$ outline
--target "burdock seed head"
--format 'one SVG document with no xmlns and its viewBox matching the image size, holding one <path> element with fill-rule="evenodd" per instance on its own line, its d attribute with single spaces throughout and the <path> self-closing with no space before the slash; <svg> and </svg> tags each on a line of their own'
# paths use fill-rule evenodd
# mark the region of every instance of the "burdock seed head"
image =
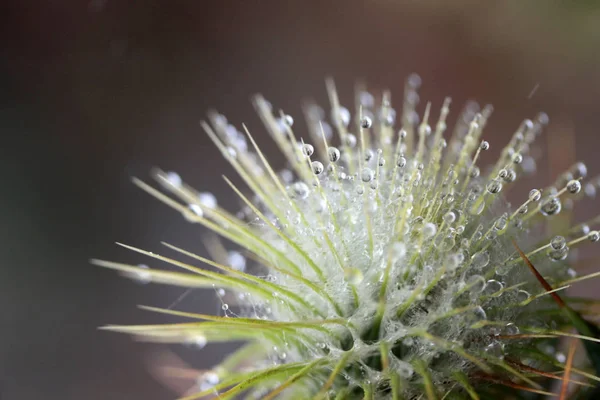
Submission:
<svg viewBox="0 0 600 400">
<path fill-rule="evenodd" d="M 586 360 L 576 366 L 557 351 L 558 338 L 573 335 L 572 325 L 532 273 L 512 242 L 517 243 L 555 293 L 580 280 L 568 265 L 570 248 L 600 239 L 600 234 L 585 223 L 563 231 L 550 222 L 565 205 L 595 194 L 598 181 L 582 184 L 587 172 L 582 162 L 574 165 L 549 186 L 517 195 L 521 204 L 512 208 L 503 197 L 520 176 L 535 173 L 535 162 L 529 151 L 549 120 L 545 113 L 523 121 L 495 162 L 483 168 L 478 163 L 490 146 L 482 137 L 493 107 L 466 106 L 454 129 L 446 130 L 450 99 L 443 101 L 439 115 L 429 103 L 421 116 L 417 113 L 419 77 L 413 74 L 407 81 L 402 109 L 393 109 L 388 91 L 379 100 L 366 91 L 358 92 L 354 114 L 340 104 L 332 80 L 327 81 L 331 110 L 327 113 L 316 104 L 306 107 L 308 133 L 294 130 L 294 118 L 274 109 L 262 96 L 255 96 L 254 103 L 266 129 L 288 161 L 285 169 L 276 171 L 245 126 L 240 130 L 216 112 L 201 126 L 244 181 L 243 189 L 224 178 L 244 206 L 237 215 L 220 208 L 213 194 L 194 191 L 174 172 L 154 171 L 162 192 L 135 178 L 134 183 L 184 216 L 188 221 L 202 225 L 237 246 L 235 251 L 223 251 L 220 245 L 209 246 L 211 260 L 172 245 L 165 245 L 180 256 L 176 259 L 128 247 L 181 268 L 185 272 L 172 272 L 101 261 L 95 263 L 122 271 L 135 278 L 193 288 L 215 288 L 222 303 L 222 316 L 205 315 L 150 308 L 155 311 L 178 315 L 191 321 L 179 324 L 148 326 L 108 326 L 112 329 L 159 342 L 192 342 L 200 347 L 213 342 L 243 341 L 247 343 L 217 366 L 199 376 L 196 393 L 187 397 L 310 399 L 369 399 L 516 398 L 526 392 L 547 393 L 550 381 L 560 382 L 564 368 L 585 374 Z"/>
</svg>

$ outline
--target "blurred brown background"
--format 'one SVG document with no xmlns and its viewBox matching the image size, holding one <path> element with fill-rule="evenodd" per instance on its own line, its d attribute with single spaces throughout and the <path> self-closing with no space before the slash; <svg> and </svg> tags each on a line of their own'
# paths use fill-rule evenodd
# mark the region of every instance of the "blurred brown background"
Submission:
<svg viewBox="0 0 600 400">
<path fill-rule="evenodd" d="M 324 76 L 334 75 L 345 103 L 349 105 L 355 80 L 363 77 L 374 88 L 390 87 L 398 99 L 406 75 L 417 71 L 423 78 L 422 98 L 439 106 L 445 94 L 453 96 L 455 113 L 468 98 L 495 104 L 495 110 L 486 135 L 497 152 L 522 119 L 542 110 L 548 112 L 557 142 L 553 157 L 573 157 L 567 149 L 575 142 L 575 156 L 587 160 L 590 171 L 600 172 L 597 106 L 600 102 L 600 7 L 596 1 L 405 1 L 395 0 L 343 1 L 157 1 L 69 0 L 57 1 L 5 0 L 0 6 L 2 51 L 0 55 L 0 109 L 2 194 L 0 198 L 2 219 L 0 263 L 0 399 L 167 399 L 175 396 L 151 378 L 145 360 L 157 347 L 132 342 L 128 337 L 96 331 L 99 324 L 162 321 L 135 308 L 136 304 L 167 306 L 183 292 L 177 289 L 155 286 L 140 286 L 88 264 L 90 256 L 137 263 L 147 260 L 113 246 L 115 240 L 153 250 L 162 239 L 203 253 L 199 231 L 129 184 L 131 175 L 146 177 L 152 165 L 179 171 L 190 183 L 221 195 L 221 203 L 234 210 L 236 206 L 219 175 L 231 173 L 197 125 L 207 109 L 216 107 L 236 123 L 247 122 L 258 139 L 266 139 L 248 100 L 257 91 L 300 120 L 300 103 L 308 96 L 325 103 Z M 217 361 L 224 348 L 209 347 L 200 352 L 175 348 L 187 362 L 206 367 Z M 182 302 L 182 307 L 209 312 L 217 311 L 213 293 L 193 293 Z M 540 177 L 524 184 L 525 189 L 547 183 L 548 161 L 539 165 Z M 586 202 L 577 216 L 592 215 L 593 202 Z"/>
</svg>

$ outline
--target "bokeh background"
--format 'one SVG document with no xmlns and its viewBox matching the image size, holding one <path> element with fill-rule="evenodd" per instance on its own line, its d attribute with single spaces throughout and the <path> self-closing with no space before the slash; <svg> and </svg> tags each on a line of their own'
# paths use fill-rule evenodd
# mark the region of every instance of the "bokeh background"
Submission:
<svg viewBox="0 0 600 400">
<path fill-rule="evenodd" d="M 115 247 L 114 240 L 157 251 L 162 239 L 205 254 L 198 228 L 185 224 L 181 217 L 133 187 L 130 176 L 146 178 L 152 165 L 175 170 L 194 186 L 221 195 L 221 203 L 234 211 L 237 205 L 219 175 L 232 174 L 197 125 L 210 107 L 225 112 L 234 123 L 246 122 L 268 152 L 272 147 L 254 114 L 248 98 L 257 91 L 300 120 L 300 101 L 309 97 L 325 103 L 324 76 L 335 76 L 344 103 L 350 104 L 354 82 L 363 78 L 371 88 L 390 88 L 399 98 L 406 75 L 417 71 L 425 81 L 420 96 L 438 106 L 445 95 L 453 96 L 455 113 L 468 98 L 496 106 L 485 136 L 497 152 L 522 120 L 543 109 L 551 116 L 550 135 L 550 155 L 539 164 L 540 177 L 523 183 L 524 190 L 542 186 L 558 168 L 576 158 L 586 159 L 590 171 L 600 172 L 598 127 L 600 96 L 600 7 L 596 1 L 496 1 L 440 0 L 296 1 L 70 0 L 56 1 L 4 0 L 0 6 L 0 113 L 2 189 L 0 199 L 0 399 L 112 399 L 169 399 L 176 395 L 152 377 L 151 357 L 163 348 L 131 341 L 128 337 L 97 331 L 102 324 L 156 322 L 162 319 L 136 309 L 137 303 L 167 307 L 183 293 L 181 289 L 138 285 L 87 263 L 93 257 L 137 263 L 145 259 Z M 210 347 L 198 352 L 180 347 L 172 349 L 186 362 L 204 368 L 217 361 L 224 348 Z M 181 307 L 208 312 L 218 311 L 213 293 L 192 292 L 180 302 Z M 586 202 L 576 217 L 593 216 L 593 202 Z M 576 290 L 594 291 L 594 283 Z"/>
</svg>

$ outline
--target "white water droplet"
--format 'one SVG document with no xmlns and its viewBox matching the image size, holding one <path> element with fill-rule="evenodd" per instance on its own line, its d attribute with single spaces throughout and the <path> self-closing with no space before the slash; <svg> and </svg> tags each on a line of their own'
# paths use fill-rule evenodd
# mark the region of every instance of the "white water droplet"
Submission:
<svg viewBox="0 0 600 400">
<path fill-rule="evenodd" d="M 328 150 L 328 157 L 331 163 L 332 162 L 336 162 L 340 159 L 341 155 L 339 150 L 335 147 L 329 147 Z"/>
<path fill-rule="evenodd" d="M 471 260 L 473 268 L 475 268 L 479 269 L 483 268 L 489 264 L 490 258 L 489 253 L 486 251 L 482 251 L 475 253 L 471 258 Z"/>
<path fill-rule="evenodd" d="M 228 262 L 230 267 L 236 270 L 241 271 L 245 271 L 246 267 L 246 259 L 242 254 L 237 251 L 229 251 L 228 256 Z"/>
<path fill-rule="evenodd" d="M 361 126 L 362 128 L 367 129 L 371 127 L 372 125 L 372 119 L 368 116 L 364 116 L 361 120 Z"/>
<path fill-rule="evenodd" d="M 322 163 L 318 161 L 313 161 L 311 164 L 312 172 L 316 175 L 318 175 L 322 173 L 324 169 L 324 167 Z"/>
<path fill-rule="evenodd" d="M 290 115 L 286 115 L 282 118 L 284 118 L 284 123 L 285 121 L 286 125 L 291 126 L 289 127 L 293 126 L 294 122 L 294 120 L 292 116 Z"/>
<path fill-rule="evenodd" d="M 570 180 L 566 186 L 568 192 L 572 194 L 580 193 L 582 186 L 580 182 L 581 181 L 576 180 Z"/>
<path fill-rule="evenodd" d="M 144 284 L 150 283 L 152 279 L 151 273 L 147 271 L 150 269 L 147 265 L 143 264 L 139 264 L 137 267 L 142 270 L 140 270 L 136 271 L 133 276 L 133 278 L 137 283 Z"/>
<path fill-rule="evenodd" d="M 211 209 L 215 209 L 217 206 L 217 200 L 215 196 L 212 193 L 208 192 L 202 192 L 198 194 L 198 197 L 200 204 L 206 207 Z"/>
<path fill-rule="evenodd" d="M 182 183 L 182 179 L 179 174 L 176 173 L 176 172 L 170 171 L 166 173 L 166 178 L 169 184 L 176 188 L 177 188 L 181 187 Z"/>
<path fill-rule="evenodd" d="M 468 290 L 472 296 L 476 296 L 480 294 L 485 289 L 486 283 L 486 282 L 483 276 L 479 275 L 471 275 L 473 276 L 469 277 L 466 283 L 469 288 Z"/>
<path fill-rule="evenodd" d="M 552 197 L 544 202 L 541 207 L 540 210 L 543 215 L 548 216 L 554 215 L 559 213 L 561 211 L 562 205 L 560 201 L 561 200 L 556 197 Z"/>
<path fill-rule="evenodd" d="M 303 154 L 308 157 L 312 156 L 314 152 L 314 147 L 310 144 L 303 144 L 301 149 Z"/>
<path fill-rule="evenodd" d="M 361 173 L 361 180 L 366 183 L 371 181 L 372 180 L 374 176 L 374 172 L 369 168 L 364 168 Z"/>
<path fill-rule="evenodd" d="M 363 280 L 363 275 L 361 271 L 357 268 L 352 267 L 348 267 L 344 269 L 344 276 L 347 281 L 353 284 L 360 284 Z"/>
<path fill-rule="evenodd" d="M 529 200 L 535 202 L 539 201 L 541 198 L 541 191 L 537 189 L 532 189 L 529 193 Z"/>
</svg>

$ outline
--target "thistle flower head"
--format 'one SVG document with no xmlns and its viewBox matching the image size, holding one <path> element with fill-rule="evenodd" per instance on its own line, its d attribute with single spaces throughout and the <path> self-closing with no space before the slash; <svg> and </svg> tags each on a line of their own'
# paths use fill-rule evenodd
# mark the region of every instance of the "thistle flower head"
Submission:
<svg viewBox="0 0 600 400">
<path fill-rule="evenodd" d="M 520 176 L 535 172 L 535 162 L 529 151 L 549 120 L 543 112 L 521 123 L 495 162 L 485 166 L 478 165 L 490 146 L 482 135 L 492 112 L 491 105 L 479 110 L 472 104 L 466 107 L 451 131 L 446 123 L 451 101 L 447 97 L 438 112 L 428 103 L 420 116 L 417 112 L 419 78 L 413 75 L 407 80 L 402 108 L 393 109 L 388 91 L 378 99 L 365 91 L 358 91 L 354 114 L 340 104 L 332 81 L 327 81 L 331 113 L 313 104 L 305 108 L 308 132 L 295 130 L 293 117 L 277 111 L 259 95 L 254 104 L 266 128 L 289 164 L 279 172 L 270 164 L 245 125 L 240 129 L 215 112 L 201 125 L 248 187 L 239 188 L 225 178 L 244 206 L 237 215 L 220 208 L 211 194 L 190 189 L 177 174 L 158 171 L 154 175 L 167 194 L 135 179 L 136 184 L 182 214 L 189 221 L 206 227 L 238 247 L 226 253 L 218 243 L 210 246 L 211 260 L 171 245 L 166 245 L 183 257 L 175 259 L 130 248 L 187 270 L 186 274 L 100 261 L 101 265 L 153 281 L 189 287 L 216 288 L 223 305 L 221 317 L 151 308 L 155 310 L 190 318 L 192 322 L 160 326 L 112 326 L 108 328 L 163 342 L 249 342 L 211 371 L 200 376 L 197 393 L 188 398 L 216 395 L 224 400 L 245 394 L 250 398 L 435 399 L 451 395 L 455 398 L 501 398 L 520 391 L 544 392 L 538 377 L 562 379 L 554 371 L 565 367 L 565 358 L 556 352 L 557 338 L 570 335 L 571 323 L 559 312 L 550 295 L 578 280 L 567 264 L 570 248 L 600 239 L 600 233 L 583 224 L 566 229 L 551 222 L 566 206 L 595 193 L 596 183 L 581 184 L 587 169 L 578 162 L 549 186 L 513 196 L 522 200 L 515 208 L 503 196 Z M 524 259 L 529 259 L 552 290 L 541 286 Z M 519 255 L 513 240 L 527 253 Z"/>
</svg>

